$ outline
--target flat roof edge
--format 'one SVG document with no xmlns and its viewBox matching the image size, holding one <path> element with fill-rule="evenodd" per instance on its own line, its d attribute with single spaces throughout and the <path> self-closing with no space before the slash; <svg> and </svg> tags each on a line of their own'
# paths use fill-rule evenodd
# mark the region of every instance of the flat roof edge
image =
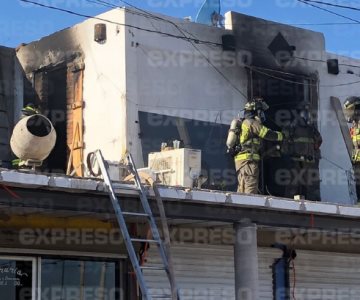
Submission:
<svg viewBox="0 0 360 300">
<path fill-rule="evenodd" d="M 194 202 L 202 204 L 209 203 L 223 205 L 234 205 L 249 208 L 281 211 L 289 213 L 302 213 L 337 217 L 350 218 L 360 218 L 360 207 L 348 206 L 332 203 L 316 202 L 304 200 L 299 201 L 290 199 L 261 195 L 248 195 L 232 192 L 192 189 L 181 187 L 159 186 L 159 191 L 162 198 L 169 200 L 181 200 L 185 202 Z M 71 193 L 106 193 L 105 187 L 103 181 L 96 178 L 76 178 L 63 175 L 53 174 L 39 174 L 14 170 L 0 169 L 0 184 L 7 186 L 29 189 L 35 189 L 54 190 Z M 137 190 L 133 185 L 124 183 L 113 183 L 117 193 L 124 195 L 131 196 L 137 195 Z M 153 189 L 149 189 L 149 196 L 154 197 Z"/>
</svg>

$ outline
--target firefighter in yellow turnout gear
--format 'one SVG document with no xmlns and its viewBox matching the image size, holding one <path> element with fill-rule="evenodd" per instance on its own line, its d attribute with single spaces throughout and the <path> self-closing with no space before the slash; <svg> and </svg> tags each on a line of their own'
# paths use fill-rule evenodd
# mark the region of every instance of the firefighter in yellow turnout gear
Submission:
<svg viewBox="0 0 360 300">
<path fill-rule="evenodd" d="M 29 103 L 21 110 L 22 114 L 21 118 L 28 117 L 26 116 L 31 116 L 37 114 L 41 114 L 40 110 L 32 103 Z"/>
<path fill-rule="evenodd" d="M 344 112 L 348 122 L 352 124 L 350 129 L 350 133 L 352 140 L 353 146 L 352 157 L 352 161 L 356 184 L 356 189 L 358 201 L 360 197 L 360 97 L 353 96 L 346 99 L 344 106 Z"/>
<path fill-rule="evenodd" d="M 305 102 L 298 104 L 298 114 L 293 122 L 286 128 L 283 131 L 288 141 L 283 147 L 282 152 L 283 150 L 284 155 L 290 158 L 290 182 L 285 184 L 285 197 L 292 198 L 296 195 L 303 195 L 307 200 L 320 201 L 320 181 L 319 170 L 320 148 L 322 142 L 322 138 L 319 132 L 313 123 L 310 113 L 310 104 Z"/>
<path fill-rule="evenodd" d="M 259 162 L 261 158 L 262 140 L 277 141 L 281 142 L 283 140 L 283 136 L 281 132 L 274 131 L 263 125 L 265 118 L 264 111 L 269 108 L 262 98 L 256 98 L 246 104 L 245 109 L 244 118 L 241 123 L 241 131 L 239 139 L 240 151 L 234 155 L 235 164 L 238 180 L 238 192 L 250 194 L 259 194 Z"/>
</svg>

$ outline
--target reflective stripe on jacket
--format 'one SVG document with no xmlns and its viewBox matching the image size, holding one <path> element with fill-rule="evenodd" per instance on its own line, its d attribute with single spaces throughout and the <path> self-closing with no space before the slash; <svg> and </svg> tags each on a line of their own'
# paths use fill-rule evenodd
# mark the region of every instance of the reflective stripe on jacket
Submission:
<svg viewBox="0 0 360 300">
<path fill-rule="evenodd" d="M 320 153 L 319 149 L 322 143 L 322 138 L 319 132 L 314 125 L 297 125 L 297 123 L 292 123 L 289 127 L 285 129 L 289 134 L 289 141 L 283 149 L 284 153 L 290 156 L 291 159 L 297 161 L 314 162 L 320 158 Z"/>
<path fill-rule="evenodd" d="M 244 160 L 260 160 L 260 151 L 262 147 L 262 140 L 277 141 L 283 141 L 283 136 L 281 132 L 274 131 L 261 124 L 261 122 L 256 119 L 245 119 L 242 123 L 240 139 L 240 143 L 242 148 L 241 152 L 235 156 L 235 161 Z"/>
<path fill-rule="evenodd" d="M 23 114 L 23 115 L 28 116 L 34 115 L 36 114 L 40 114 L 40 111 L 37 109 L 30 106 L 27 106 L 25 107 L 21 110 Z"/>
<path fill-rule="evenodd" d="M 350 130 L 351 138 L 352 138 L 353 146 L 352 161 L 357 163 L 360 162 L 360 126 L 357 122 Z"/>
</svg>

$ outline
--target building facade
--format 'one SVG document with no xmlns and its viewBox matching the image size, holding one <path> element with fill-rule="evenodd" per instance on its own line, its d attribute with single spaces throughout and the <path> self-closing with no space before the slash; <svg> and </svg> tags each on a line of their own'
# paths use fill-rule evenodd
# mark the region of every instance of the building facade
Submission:
<svg viewBox="0 0 360 300">
<path fill-rule="evenodd" d="M 148 153 L 159 151 L 162 142 L 182 140 L 185 147 L 202 150 L 202 165 L 208 179 L 203 190 L 168 187 L 160 188 L 169 222 L 176 276 L 182 299 L 291 299 L 358 299 L 359 258 L 357 224 L 360 213 L 354 202 L 352 168 L 337 110 L 332 98 L 342 102 L 359 91 L 360 61 L 327 53 L 323 34 L 231 12 L 226 14 L 226 28 L 216 28 L 163 16 L 145 15 L 126 9 L 116 9 L 99 16 L 103 21 L 92 19 L 16 49 L 0 49 L 0 75 L 4 84 L 0 85 L 0 152 L 2 164 L 0 179 L 1 189 L 0 290 L 9 300 L 28 299 L 141 299 L 117 223 L 102 181 L 90 174 L 89 153 L 100 148 L 106 160 L 114 164 L 119 163 L 127 150 L 132 153 L 138 167 L 148 166 Z M 237 183 L 232 159 L 225 153 L 225 140 L 230 122 L 243 108 L 246 102 L 254 96 L 263 96 L 269 105 L 268 126 L 280 130 L 283 122 L 295 116 L 298 103 L 305 101 L 310 103 L 317 126 L 323 137 L 322 157 L 320 161 L 321 195 L 322 203 L 284 199 L 273 180 L 282 162 L 271 155 L 263 164 L 269 172 L 263 176 L 262 188 L 270 195 L 264 196 L 243 195 L 230 192 Z M 19 118 L 21 107 L 30 102 L 37 104 L 53 123 L 58 135 L 57 143 L 41 172 L 35 174 L 8 169 L 12 158 L 9 147 L 11 129 Z M 125 209 L 138 209 L 138 195 L 126 183 L 120 183 L 117 192 Z M 144 274 L 154 294 L 168 290 L 164 273 L 148 269 Z M 137 249 L 142 254 L 144 265 L 160 261 L 154 248 L 140 244 Z M 288 261 L 283 276 L 275 270 L 277 261 L 286 253 L 280 249 L 296 250 L 297 257 Z M 145 237 L 149 231 L 139 219 L 130 219 L 129 225 L 134 236 Z M 153 190 L 149 188 L 150 201 L 156 211 Z M 278 275 L 285 280 L 279 281 L 274 278 Z"/>
</svg>

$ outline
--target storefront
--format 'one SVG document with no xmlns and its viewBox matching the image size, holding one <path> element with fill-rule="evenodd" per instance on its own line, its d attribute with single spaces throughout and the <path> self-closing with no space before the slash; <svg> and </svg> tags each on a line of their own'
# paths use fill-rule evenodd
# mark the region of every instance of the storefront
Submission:
<svg viewBox="0 0 360 300">
<path fill-rule="evenodd" d="M 0 255 L 0 291 L 1 299 L 12 300 L 84 300 L 88 299 L 111 300 L 120 300 L 125 299 L 124 295 L 125 291 L 124 287 L 126 279 L 121 276 L 124 265 L 124 261 L 117 259 L 89 258 L 51 256 L 32 256 Z"/>
</svg>

